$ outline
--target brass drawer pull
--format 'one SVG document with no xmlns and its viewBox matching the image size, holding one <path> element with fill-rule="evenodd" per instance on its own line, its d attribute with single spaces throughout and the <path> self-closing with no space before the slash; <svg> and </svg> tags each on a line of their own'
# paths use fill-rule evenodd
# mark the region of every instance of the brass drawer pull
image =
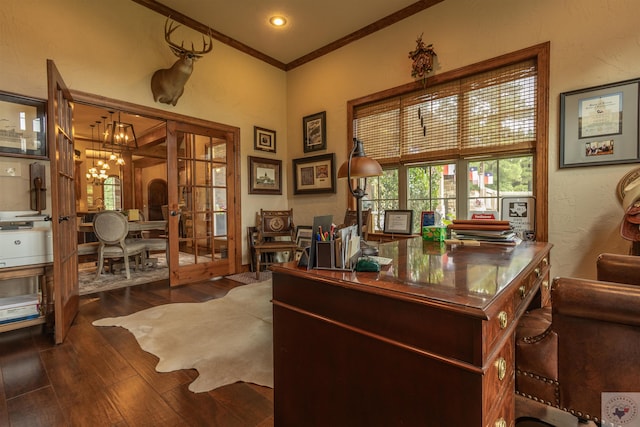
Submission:
<svg viewBox="0 0 640 427">
<path fill-rule="evenodd" d="M 535 274 L 537 278 L 539 278 L 541 274 L 541 270 L 540 268 L 536 268 L 534 271 Z"/>
<path fill-rule="evenodd" d="M 505 329 L 507 327 L 508 323 L 508 316 L 506 312 L 504 311 L 502 311 L 498 313 L 498 319 L 499 325 L 501 329 Z"/>
<path fill-rule="evenodd" d="M 495 423 L 495 427 L 507 427 L 507 422 L 503 419 L 505 418 L 499 418 Z"/>
<path fill-rule="evenodd" d="M 507 369 L 507 365 L 506 361 L 503 357 L 499 357 L 495 363 L 495 364 L 497 368 L 497 375 L 499 380 L 501 381 L 505 378 Z"/>
<path fill-rule="evenodd" d="M 548 258 L 545 257 L 542 262 L 545 266 L 548 266 L 549 262 Z"/>
<path fill-rule="evenodd" d="M 525 298 L 527 293 L 526 291 L 526 287 L 527 286 L 523 285 L 519 287 L 519 291 L 521 299 L 523 299 Z"/>
<path fill-rule="evenodd" d="M 546 290 L 550 289 L 549 288 L 549 282 L 548 280 L 544 280 L 542 283 L 542 287 Z"/>
</svg>

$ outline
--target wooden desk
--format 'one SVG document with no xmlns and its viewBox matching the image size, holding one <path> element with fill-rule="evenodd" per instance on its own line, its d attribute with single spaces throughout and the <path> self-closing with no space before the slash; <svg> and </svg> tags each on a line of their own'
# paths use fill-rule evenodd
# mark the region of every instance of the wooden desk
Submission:
<svg viewBox="0 0 640 427">
<path fill-rule="evenodd" d="M 419 234 L 413 234 L 409 235 L 393 233 L 394 234 L 386 233 L 368 233 L 366 238 L 367 242 L 373 242 L 384 243 L 393 241 L 398 240 L 409 239 L 414 238 L 420 236 Z"/>
<path fill-rule="evenodd" d="M 394 259 L 389 270 L 378 273 L 346 273 L 322 270 L 307 271 L 290 263 L 273 265 L 274 345 L 274 413 L 276 426 L 316 425 L 321 426 L 514 426 L 514 334 L 517 321 L 541 289 L 548 294 L 549 257 L 551 245 L 546 243 L 523 243 L 516 247 L 483 245 L 479 247 L 447 246 L 415 238 L 380 245 L 380 256 Z M 540 303 L 546 296 L 535 299 Z"/>
</svg>

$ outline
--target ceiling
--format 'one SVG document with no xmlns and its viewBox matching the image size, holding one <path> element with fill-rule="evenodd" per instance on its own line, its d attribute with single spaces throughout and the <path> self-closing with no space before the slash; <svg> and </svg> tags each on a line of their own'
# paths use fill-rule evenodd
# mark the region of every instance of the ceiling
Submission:
<svg viewBox="0 0 640 427">
<path fill-rule="evenodd" d="M 444 0 L 325 0 L 321 1 L 303 0 L 243 0 L 239 1 L 219 0 L 131 0 L 202 33 L 209 32 L 215 40 L 226 44 L 284 70 L 293 68 L 412 15 Z M 76 137 L 91 139 L 91 125 L 110 114 L 105 110 L 77 103 L 74 112 L 74 130 Z M 134 124 L 138 136 L 157 124 L 158 121 L 127 115 L 122 120 Z M 284 28 L 273 28 L 269 23 L 269 18 L 274 15 L 282 15 L 288 20 Z"/>
<path fill-rule="evenodd" d="M 285 64 L 292 62 L 396 13 L 412 5 L 412 14 L 423 9 L 433 2 L 410 0 L 326 0 L 319 1 L 303 0 L 244 0 L 240 1 L 218 0 L 160 0 L 161 4 L 214 30 L 219 33 Z M 285 16 L 287 24 L 280 28 L 274 28 L 269 22 L 269 18 L 275 15 Z M 145 5 L 153 8 L 152 2 L 145 1 Z"/>
</svg>

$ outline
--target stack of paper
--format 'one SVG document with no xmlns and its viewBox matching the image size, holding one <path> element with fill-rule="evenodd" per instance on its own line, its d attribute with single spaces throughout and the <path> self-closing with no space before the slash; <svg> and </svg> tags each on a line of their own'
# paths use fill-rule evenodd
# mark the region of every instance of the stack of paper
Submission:
<svg viewBox="0 0 640 427">
<path fill-rule="evenodd" d="M 39 304 L 39 298 L 38 294 L 29 294 L 3 298 L 0 298 L 0 324 L 35 318 L 40 317 Z"/>
<path fill-rule="evenodd" d="M 448 227 L 452 232 L 452 237 L 461 240 L 474 240 L 482 242 L 508 245 L 513 246 L 519 244 L 522 239 L 519 239 L 508 221 L 490 220 L 455 220 Z"/>
</svg>

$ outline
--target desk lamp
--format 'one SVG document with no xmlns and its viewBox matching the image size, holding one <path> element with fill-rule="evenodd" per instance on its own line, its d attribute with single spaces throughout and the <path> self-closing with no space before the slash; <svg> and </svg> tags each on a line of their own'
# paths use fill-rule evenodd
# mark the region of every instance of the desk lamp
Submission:
<svg viewBox="0 0 640 427">
<path fill-rule="evenodd" d="M 357 229 L 358 235 L 362 236 L 362 210 L 361 203 L 362 199 L 366 194 L 366 178 L 369 177 L 379 176 L 383 174 L 382 168 L 376 160 L 366 157 L 362 142 L 356 138 L 353 139 L 354 144 L 347 161 L 341 165 L 338 171 L 338 178 L 347 178 L 350 192 L 356 200 L 357 218 Z M 377 248 L 369 247 L 361 238 L 361 250 L 363 255 L 377 255 Z M 357 179 L 357 185 L 354 189 L 352 179 Z M 365 178 L 363 187 L 360 186 L 361 178 Z"/>
</svg>

